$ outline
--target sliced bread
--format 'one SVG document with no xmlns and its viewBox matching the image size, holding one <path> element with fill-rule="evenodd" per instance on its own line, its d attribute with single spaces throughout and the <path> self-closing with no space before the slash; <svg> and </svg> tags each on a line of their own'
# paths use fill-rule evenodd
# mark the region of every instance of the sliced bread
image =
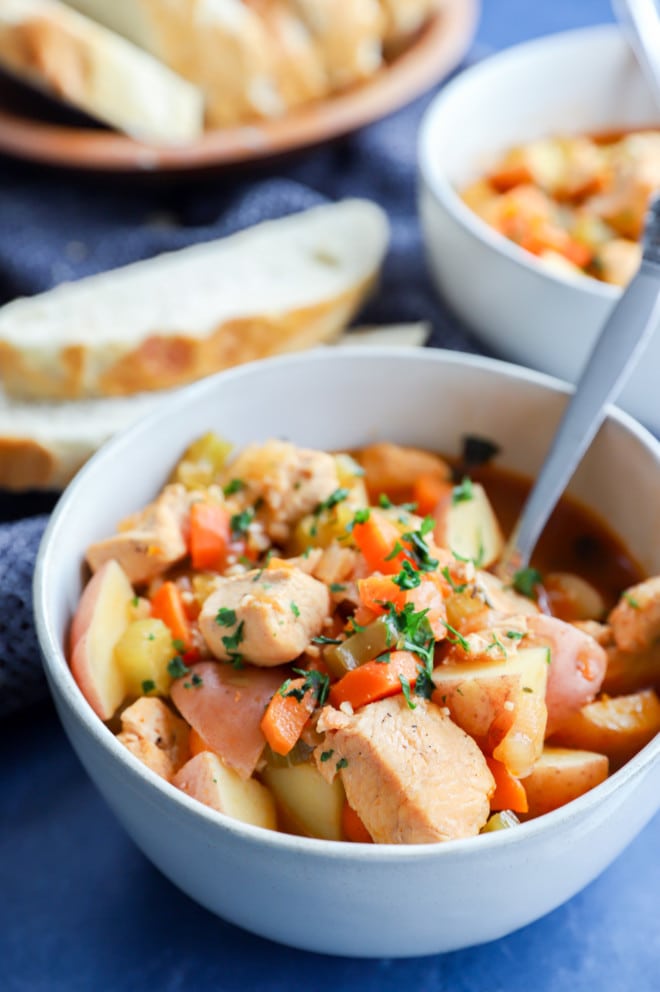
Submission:
<svg viewBox="0 0 660 992">
<path fill-rule="evenodd" d="M 158 143 L 179 143 L 196 139 L 203 130 L 203 99 L 201 91 L 140 49 L 56 0 L 1 0 L 0 5 L 0 66 L 19 78 L 66 102 L 103 122 L 146 141 Z"/>
<path fill-rule="evenodd" d="M 242 0 L 98 0 L 65 0 L 71 6 L 128 39 L 201 88 L 205 93 L 207 122 L 210 127 L 226 126 L 245 120 L 278 116 L 287 109 L 276 79 L 277 46 L 260 17 Z"/>
<path fill-rule="evenodd" d="M 11 400 L 0 390 L 0 488 L 22 491 L 30 489 L 62 489 L 87 459 L 112 435 L 128 427 L 156 409 L 158 404 L 171 395 L 171 390 L 130 396 L 52 403 L 41 402 L 29 403 Z M 340 337 L 337 344 L 356 346 L 388 346 L 405 347 L 422 346 L 430 334 L 430 325 L 423 323 L 351 330 Z"/>
<path fill-rule="evenodd" d="M 281 352 L 296 350 L 331 339 L 346 326 L 373 286 L 387 247 L 388 227 L 384 211 L 369 201 L 347 200 L 258 225 L 231 237 L 177 251 L 59 287 L 34 297 L 17 300 L 0 309 L 0 377 L 8 395 L 33 399 L 62 399 L 129 394 L 173 387 L 238 363 Z"/>
</svg>

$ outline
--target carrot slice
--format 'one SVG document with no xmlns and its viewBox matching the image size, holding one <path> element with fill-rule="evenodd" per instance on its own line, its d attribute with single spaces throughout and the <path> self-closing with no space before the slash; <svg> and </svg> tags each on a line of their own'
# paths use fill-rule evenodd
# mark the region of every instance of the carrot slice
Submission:
<svg viewBox="0 0 660 992">
<path fill-rule="evenodd" d="M 230 517 L 226 508 L 217 504 L 198 502 L 192 504 L 190 512 L 190 552 L 193 569 L 221 569 L 224 564 L 229 543 L 231 539 Z"/>
<path fill-rule="evenodd" d="M 367 830 L 363 822 L 355 810 L 345 800 L 342 810 L 342 828 L 345 840 L 358 843 L 373 843 L 373 839 Z"/>
<path fill-rule="evenodd" d="M 499 811 L 507 809 L 517 813 L 528 813 L 528 801 L 524 787 L 520 780 L 511 774 L 503 763 L 491 757 L 486 757 L 486 761 L 496 783 L 495 791 L 490 800 L 492 811 Z"/>
<path fill-rule="evenodd" d="M 392 521 L 382 514 L 372 509 L 368 519 L 362 523 L 356 523 L 353 528 L 353 536 L 356 543 L 372 571 L 378 571 L 388 575 L 395 574 L 400 571 L 403 561 L 406 557 L 403 551 L 396 554 L 394 550 L 401 537 L 400 531 Z"/>
<path fill-rule="evenodd" d="M 415 481 L 413 487 L 413 500 L 417 505 L 417 513 L 422 516 L 430 515 L 441 500 L 447 496 L 452 490 L 452 484 L 445 481 L 432 474 L 422 474 Z"/>
<path fill-rule="evenodd" d="M 305 678 L 291 680 L 284 694 L 279 689 L 270 701 L 260 724 L 264 736 L 273 751 L 280 755 L 287 755 L 297 742 L 308 719 L 316 705 L 316 695 L 313 690 L 306 691 L 301 699 L 291 693 L 299 692 L 305 684 Z"/>
<path fill-rule="evenodd" d="M 192 646 L 190 627 L 188 621 L 180 590 L 174 582 L 169 581 L 162 584 L 152 597 L 151 602 L 151 616 L 163 621 L 170 630 L 173 640 L 182 642 L 185 651 L 191 650 Z"/>
<path fill-rule="evenodd" d="M 329 697 L 331 704 L 337 708 L 346 701 L 355 709 L 377 700 L 402 692 L 401 678 L 406 679 L 412 685 L 417 677 L 420 660 L 410 651 L 395 651 L 390 653 L 388 662 L 369 661 L 349 672 L 331 687 Z"/>
<path fill-rule="evenodd" d="M 381 615 L 387 611 L 386 603 L 391 602 L 400 609 L 405 603 L 405 592 L 388 576 L 373 575 L 364 579 L 358 579 L 358 590 L 362 606 L 371 611 L 376 616 Z"/>
</svg>

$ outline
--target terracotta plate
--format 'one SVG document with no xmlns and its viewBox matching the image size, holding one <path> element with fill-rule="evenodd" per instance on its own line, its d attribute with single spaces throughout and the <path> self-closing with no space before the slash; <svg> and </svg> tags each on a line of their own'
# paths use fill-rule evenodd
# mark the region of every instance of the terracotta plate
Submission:
<svg viewBox="0 0 660 992">
<path fill-rule="evenodd" d="M 479 12 L 479 0 L 445 0 L 445 6 L 408 48 L 365 84 L 275 121 L 210 131 L 189 146 L 157 147 L 142 144 L 126 136 L 101 128 L 57 122 L 28 114 L 23 107 L 18 112 L 13 102 L 0 97 L 0 152 L 41 163 L 94 171 L 124 173 L 167 172 L 174 173 L 254 162 L 315 145 L 352 131 L 398 109 L 440 80 L 458 64 L 468 48 L 475 31 Z"/>
</svg>

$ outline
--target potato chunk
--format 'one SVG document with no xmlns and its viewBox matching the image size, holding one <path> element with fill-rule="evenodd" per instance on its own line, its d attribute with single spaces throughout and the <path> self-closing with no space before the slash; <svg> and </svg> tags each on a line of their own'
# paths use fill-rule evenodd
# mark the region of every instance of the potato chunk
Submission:
<svg viewBox="0 0 660 992">
<path fill-rule="evenodd" d="M 584 750 L 574 750 L 556 747 L 546 747 L 531 773 L 523 782 L 527 796 L 529 817 L 538 816 L 551 811 L 579 797 L 606 779 L 608 774 L 608 758 L 600 754 Z"/>
<path fill-rule="evenodd" d="M 604 754 L 609 758 L 612 768 L 617 769 L 633 756 L 660 732 L 660 700 L 654 690 L 647 690 L 630 695 L 612 698 L 604 698 L 586 705 L 578 712 L 569 717 L 553 735 L 552 742 L 567 747 L 584 748 Z"/>
<path fill-rule="evenodd" d="M 209 807 L 243 822 L 271 829 L 276 829 L 276 814 L 274 801 L 267 788 L 254 779 L 242 780 L 236 773 L 224 766 L 217 755 L 205 750 L 188 761 L 173 778 L 172 784 Z"/>
</svg>

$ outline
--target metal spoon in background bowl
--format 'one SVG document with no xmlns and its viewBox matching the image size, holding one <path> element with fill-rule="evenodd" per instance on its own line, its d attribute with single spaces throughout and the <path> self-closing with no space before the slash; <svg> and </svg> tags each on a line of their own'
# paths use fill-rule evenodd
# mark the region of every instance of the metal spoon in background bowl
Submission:
<svg viewBox="0 0 660 992">
<path fill-rule="evenodd" d="M 612 0 L 612 8 L 617 20 L 622 27 L 643 74 L 660 110 L 660 16 L 655 0 Z"/>
<path fill-rule="evenodd" d="M 510 584 L 516 572 L 528 565 L 532 553 L 548 519 L 604 419 L 607 405 L 615 400 L 660 322 L 660 194 L 651 201 L 645 224 L 642 261 L 639 270 L 612 311 L 598 338 L 555 435 L 549 452 L 512 533 L 497 569 L 499 577 Z"/>
</svg>

